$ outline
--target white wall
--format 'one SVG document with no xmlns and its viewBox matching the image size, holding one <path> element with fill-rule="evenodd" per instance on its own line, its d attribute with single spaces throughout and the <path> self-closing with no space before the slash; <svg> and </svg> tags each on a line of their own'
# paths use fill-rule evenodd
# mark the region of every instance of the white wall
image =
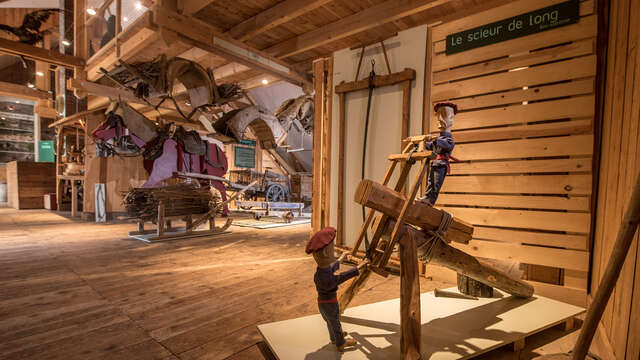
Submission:
<svg viewBox="0 0 640 360">
<path fill-rule="evenodd" d="M 400 146 L 402 119 L 402 90 L 399 84 L 375 89 L 372 102 L 367 145 L 367 158 L 365 166 L 365 177 L 381 182 L 388 165 L 387 156 L 401 151 Z M 361 176 L 362 151 L 368 90 L 363 90 L 346 94 L 345 173 L 345 223 L 344 236 L 345 244 L 352 246 L 362 223 L 361 207 L 353 201 L 353 196 Z M 411 91 L 409 136 L 422 134 L 424 83 L 424 74 L 426 47 L 426 26 L 421 26 L 398 33 L 396 37 L 386 40 L 385 44 L 392 72 L 398 72 L 410 67 L 416 71 L 416 79 L 412 82 Z M 331 167 L 331 226 L 337 226 L 339 110 L 338 96 L 334 94 L 333 101 Z M 360 54 L 359 50 L 346 49 L 334 53 L 334 86 L 343 81 L 350 82 L 354 80 Z M 359 79 L 366 78 L 371 70 L 371 59 L 375 60 L 376 75 L 386 75 L 387 71 L 381 46 L 371 46 L 365 53 Z M 409 182 L 413 181 L 414 173 L 409 178 Z"/>
</svg>

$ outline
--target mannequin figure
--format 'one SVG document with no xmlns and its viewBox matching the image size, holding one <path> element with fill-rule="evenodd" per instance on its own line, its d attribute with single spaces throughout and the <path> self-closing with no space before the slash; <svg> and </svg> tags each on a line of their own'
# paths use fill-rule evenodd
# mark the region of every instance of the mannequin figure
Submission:
<svg viewBox="0 0 640 360">
<path fill-rule="evenodd" d="M 349 279 L 358 275 L 360 270 L 368 265 L 368 260 L 362 263 L 357 267 L 338 274 L 333 273 L 338 270 L 341 261 L 347 253 L 343 253 L 337 260 L 334 254 L 334 241 L 336 234 L 336 230 L 330 227 L 326 227 L 314 234 L 308 242 L 305 250 L 307 254 L 312 253 L 315 260 L 318 266 L 314 278 L 315 285 L 318 292 L 318 307 L 321 315 L 327 324 L 331 342 L 335 344 L 339 352 L 343 352 L 346 348 L 355 346 L 357 343 L 355 339 L 345 339 L 346 333 L 342 329 L 339 317 L 340 313 L 337 298 L 337 290 L 339 285 Z"/>
<path fill-rule="evenodd" d="M 450 155 L 455 145 L 451 132 L 454 121 L 454 117 L 457 112 L 457 106 L 449 102 L 439 102 L 434 105 L 434 111 L 437 117 L 440 133 L 435 139 L 430 138 L 425 144 L 427 149 L 432 151 L 437 157 L 432 161 L 428 177 L 426 190 L 424 196 L 419 200 L 427 203 L 432 206 L 435 204 L 446 175 L 450 172 L 449 160 L 458 161 Z"/>
</svg>

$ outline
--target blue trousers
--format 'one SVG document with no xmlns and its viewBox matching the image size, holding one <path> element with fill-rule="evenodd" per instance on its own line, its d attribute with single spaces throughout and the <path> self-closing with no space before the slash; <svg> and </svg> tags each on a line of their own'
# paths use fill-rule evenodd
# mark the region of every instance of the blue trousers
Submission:
<svg viewBox="0 0 640 360">
<path fill-rule="evenodd" d="M 341 346 L 345 343 L 343 332 L 339 318 L 340 313 L 339 309 L 339 305 L 336 301 L 336 303 L 318 303 L 319 312 L 327 324 L 331 342 L 334 342 L 338 347 Z"/>
<path fill-rule="evenodd" d="M 427 187 L 425 193 L 425 197 L 430 201 L 432 205 L 435 205 L 438 196 L 442 185 L 446 176 L 447 172 L 447 167 L 444 165 L 432 165 L 429 172 L 427 182 Z"/>
</svg>

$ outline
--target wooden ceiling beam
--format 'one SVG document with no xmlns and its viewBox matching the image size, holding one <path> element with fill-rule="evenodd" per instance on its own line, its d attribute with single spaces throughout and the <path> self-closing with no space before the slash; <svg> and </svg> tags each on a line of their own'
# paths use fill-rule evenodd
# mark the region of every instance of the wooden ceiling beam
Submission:
<svg viewBox="0 0 640 360">
<path fill-rule="evenodd" d="M 307 75 L 298 73 L 292 65 L 278 59 L 218 32 L 213 26 L 197 19 L 179 14 L 165 7 L 157 5 L 152 8 L 154 22 L 156 26 L 165 28 L 176 33 L 179 40 L 185 43 L 202 49 L 227 59 L 281 78 L 298 85 L 311 85 L 311 80 Z"/>
<path fill-rule="evenodd" d="M 286 58 L 368 30 L 422 12 L 437 8 L 441 8 L 454 0 L 389 0 L 360 12 L 274 45 L 263 51 L 280 59 Z M 452 21 L 484 11 L 510 2 L 515 0 L 486 0 L 474 6 L 469 6 L 461 10 L 442 15 L 444 11 L 429 11 L 423 17 L 422 24 L 432 25 L 436 23 Z"/>
<path fill-rule="evenodd" d="M 26 86 L 2 81 L 0 81 L 0 95 L 2 95 L 27 99 L 34 100 L 50 100 L 52 96 L 48 93 L 40 90 L 30 88 Z"/>
<path fill-rule="evenodd" d="M 279 58 L 285 58 L 367 30 L 438 6 L 453 0 L 417 0 L 407 1 L 389 0 L 357 13 L 316 29 L 267 48 L 265 52 Z"/>
<path fill-rule="evenodd" d="M 324 5 L 333 0 L 286 0 L 250 18 L 245 20 L 228 31 L 226 34 L 238 40 L 243 41 L 267 31 L 287 22 L 306 13 Z"/>
<path fill-rule="evenodd" d="M 55 50 L 51 50 L 34 46 L 11 40 L 0 38 L 0 52 L 6 53 L 17 56 L 23 56 L 35 60 L 41 61 L 60 66 L 72 69 L 76 67 L 83 67 L 85 63 L 84 59 L 74 56 L 63 54 Z"/>
<path fill-rule="evenodd" d="M 206 7 L 214 2 L 216 0 L 182 0 L 182 13 L 185 15 L 190 16 L 195 14 Z"/>
</svg>

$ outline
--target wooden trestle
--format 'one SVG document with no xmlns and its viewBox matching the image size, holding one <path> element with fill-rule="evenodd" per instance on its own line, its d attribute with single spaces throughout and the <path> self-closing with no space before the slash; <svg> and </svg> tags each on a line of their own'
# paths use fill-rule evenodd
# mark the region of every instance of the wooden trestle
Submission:
<svg viewBox="0 0 640 360">
<path fill-rule="evenodd" d="M 340 310 L 344 311 L 358 292 L 365 284 L 373 271 L 385 277 L 389 274 L 385 269 L 396 246 L 399 245 L 399 253 L 401 265 L 401 292 L 400 297 L 401 311 L 401 349 L 402 359 L 411 360 L 421 359 L 421 338 L 420 293 L 418 274 L 420 258 L 451 269 L 478 281 L 505 291 L 515 296 L 528 297 L 533 296 L 533 287 L 520 279 L 514 279 L 502 272 L 449 245 L 451 241 L 466 243 L 470 242 L 473 232 L 473 227 L 463 221 L 454 218 L 441 238 L 430 236 L 431 232 L 437 230 L 447 213 L 421 202 L 414 201 L 421 183 L 429 169 L 432 153 L 425 150 L 424 142 L 427 137 L 419 136 L 405 139 L 402 153 L 388 156 L 390 163 L 383 180 L 382 184 L 369 180 L 363 180 L 356 189 L 354 201 L 369 208 L 369 210 L 356 239 L 352 252 L 353 257 L 357 257 L 358 250 L 370 227 L 373 233 L 366 255 L 372 263 L 354 279 L 340 297 Z M 404 196 L 408 176 L 412 166 L 421 161 L 419 173 L 412 183 L 408 196 Z M 398 164 L 400 168 L 400 174 L 393 189 L 387 187 Z M 381 212 L 376 219 L 375 212 Z"/>
</svg>

